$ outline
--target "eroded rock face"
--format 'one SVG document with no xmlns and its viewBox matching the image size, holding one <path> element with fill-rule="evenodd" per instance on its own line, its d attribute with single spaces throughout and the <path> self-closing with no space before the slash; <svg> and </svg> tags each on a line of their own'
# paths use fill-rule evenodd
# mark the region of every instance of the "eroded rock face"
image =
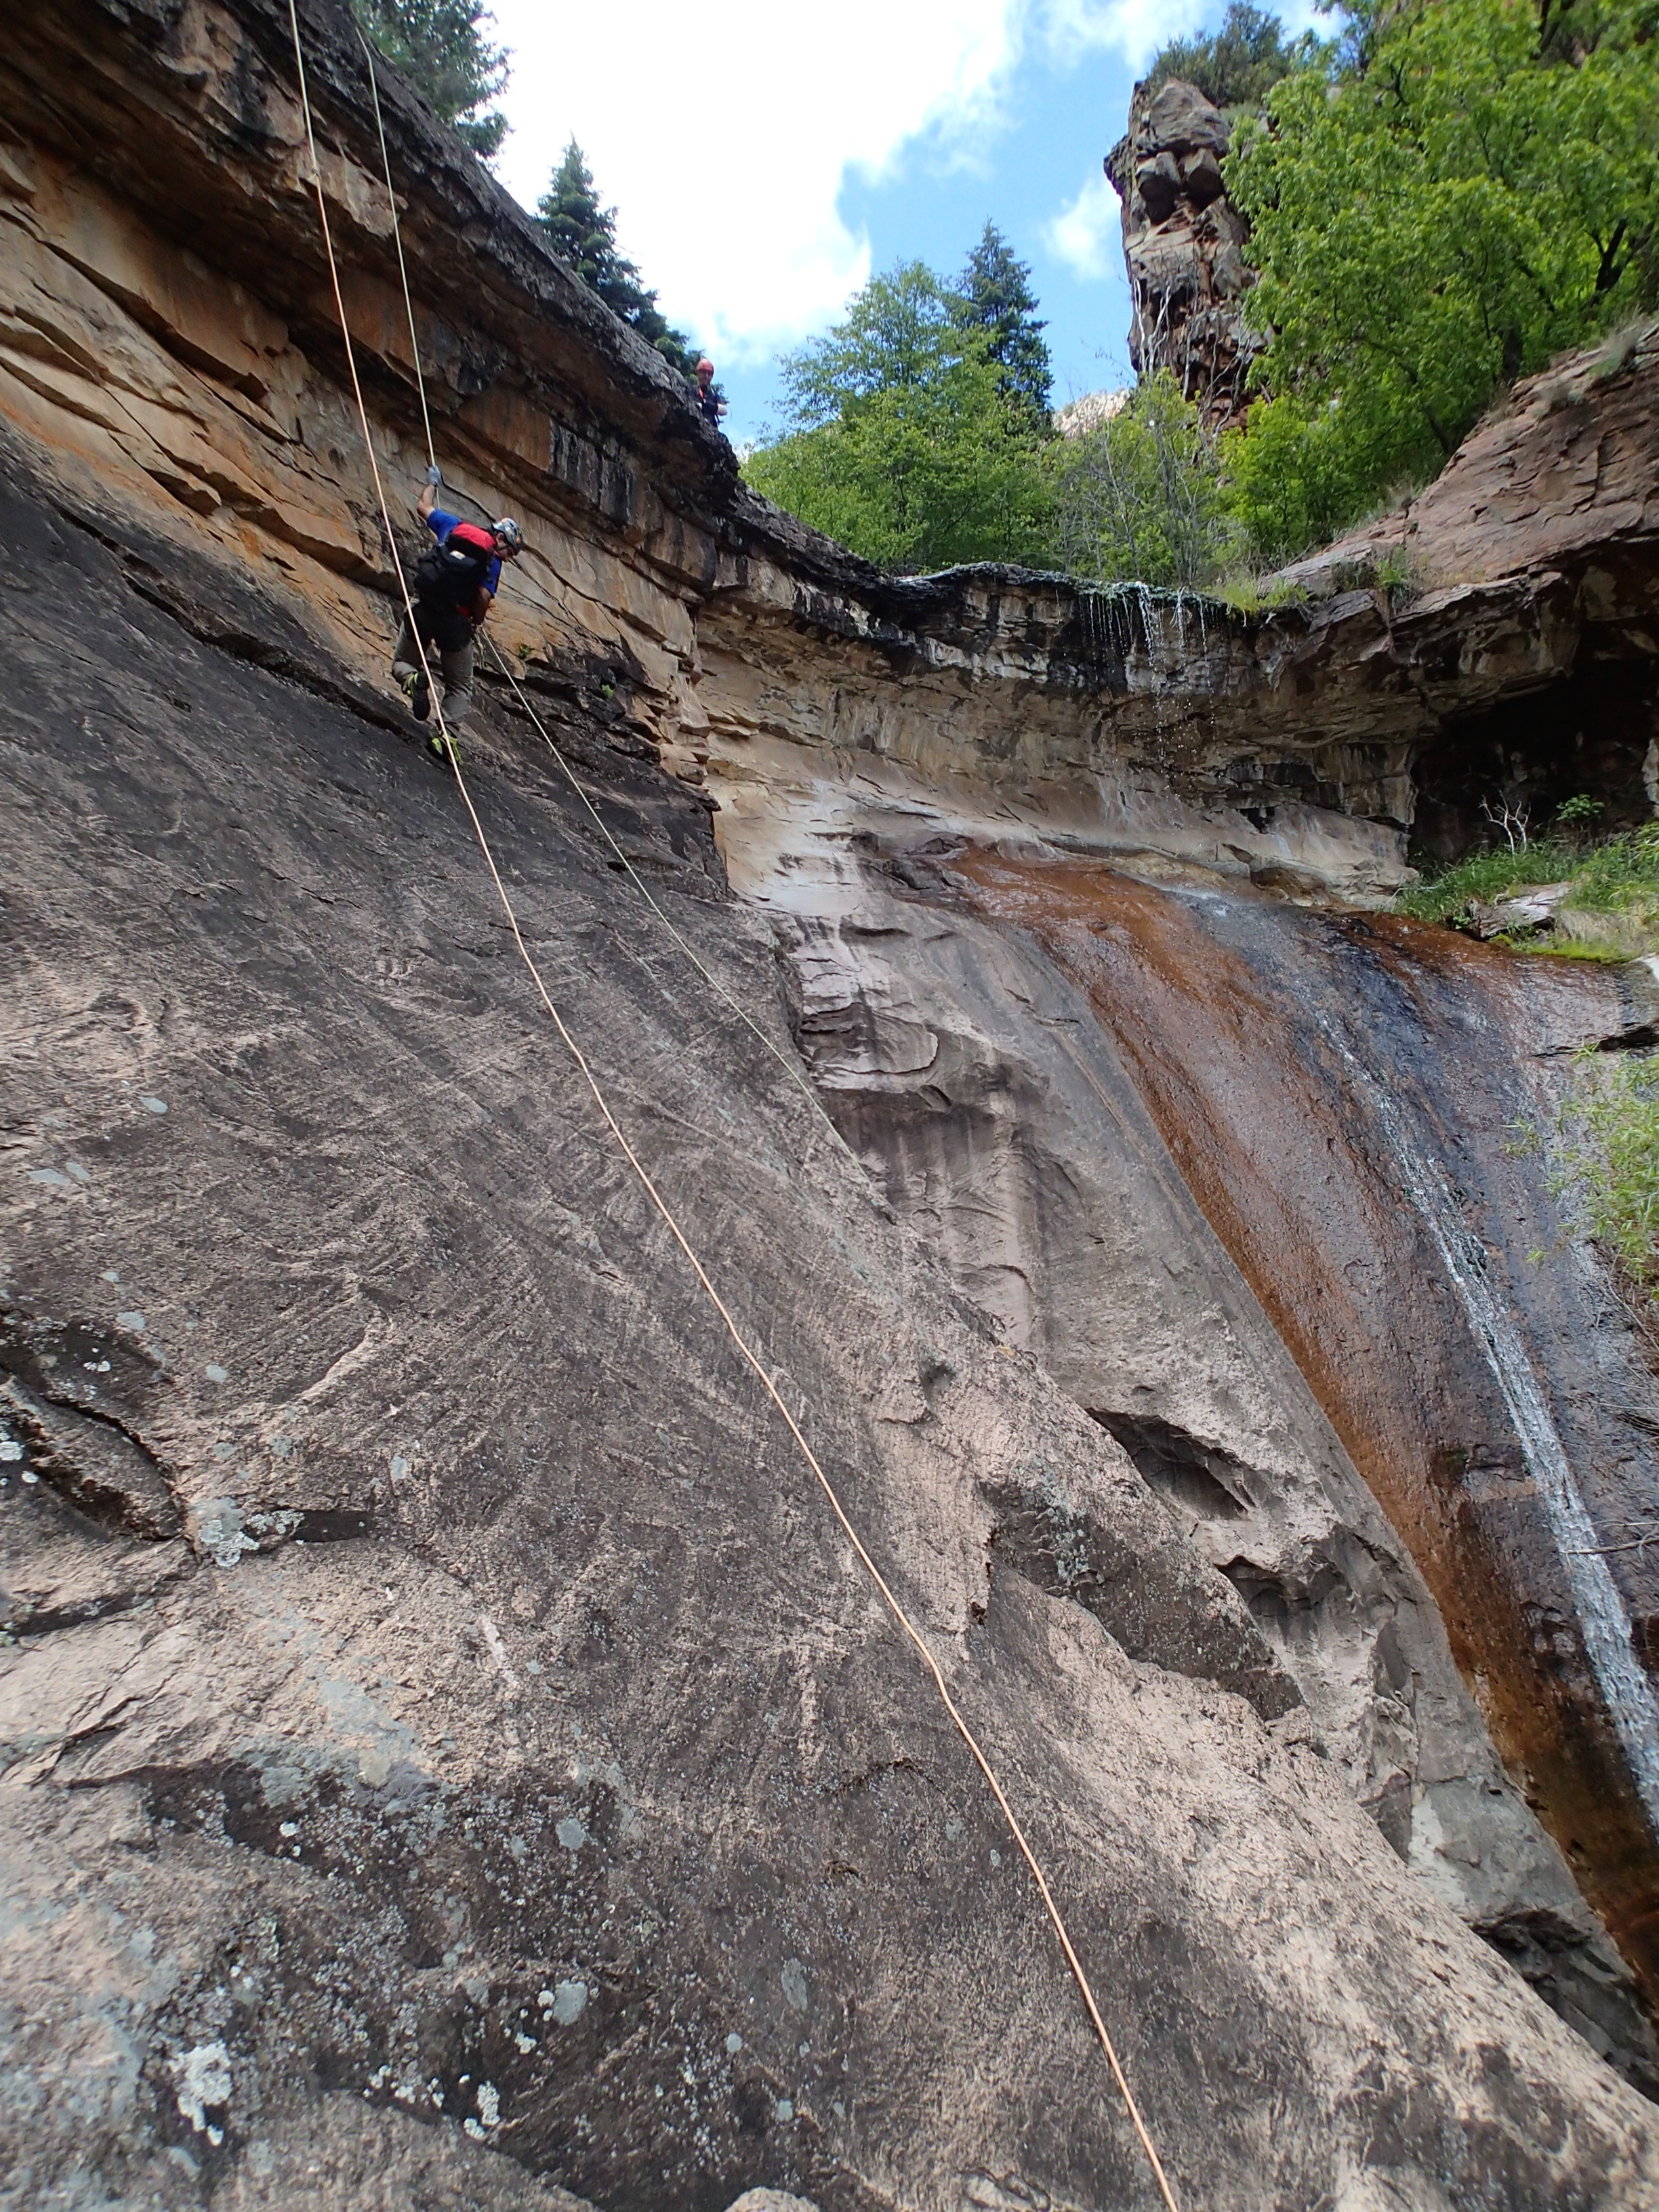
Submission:
<svg viewBox="0 0 1659 2212">
<path fill-rule="evenodd" d="M 726 2203 L 752 2185 L 843 2206 L 977 2202 L 971 2190 L 1144 2204 L 1150 2187 L 1023 1873 L 940 1710 L 562 1058 L 515 959 L 449 781 L 296 671 L 279 678 L 199 642 L 131 586 L 118 557 L 64 511 L 19 499 L 6 514 L 51 585 L 21 599 L 6 644 L 7 805 L 37 860 L 14 896 L 8 1119 L 21 1139 L 6 1291 L 8 1372 L 72 1437 L 8 1460 L 0 1509 L 16 1613 L 5 1656 L 9 2176 L 31 2204 L 105 2192 L 161 2205 L 429 2200 L 518 2208 L 554 2182 L 610 2208 Z M 509 731 L 482 728 L 467 750 L 472 789 L 538 961 L 646 1157 L 781 1376 L 1054 1866 L 1154 2129 L 1189 2202 L 1310 2200 L 1364 2169 L 1386 2112 L 1398 2185 L 1428 2201 L 1463 2164 L 1523 2203 L 1659 2203 L 1659 2148 L 1644 2106 L 1403 1868 L 1315 1745 L 1293 1677 L 1117 1443 L 964 1300 L 598 855 L 570 795 Z M 766 928 L 684 861 L 659 892 L 758 1024 L 785 1042 Z M 76 1418 L 134 1446 L 91 1471 L 143 1516 L 156 1473 L 193 1542 L 93 1519 L 74 1470 Z M 1272 2083 L 1275 2128 L 1264 2138 L 1243 2082 Z M 1217 2105 L 1208 2055 L 1224 2046 L 1237 2102 Z"/>
<path fill-rule="evenodd" d="M 1128 339 L 1130 362 L 1142 376 L 1169 369 L 1213 430 L 1241 422 L 1246 408 L 1248 371 L 1261 342 L 1246 325 L 1242 302 L 1255 277 L 1243 253 L 1249 226 L 1227 197 L 1220 164 L 1230 143 L 1226 118 L 1194 86 L 1170 78 L 1152 93 L 1139 86 L 1132 100 L 1127 133 L 1105 158 L 1104 167 L 1122 202 L 1123 242 L 1133 313 Z"/>
<path fill-rule="evenodd" d="M 388 696 L 389 564 L 325 287 L 288 57 L 287 13 L 267 0 L 20 17 L 1 58 L 7 603 L 0 729 L 11 851 L 1 1551 L 6 1594 L 4 2172 L 19 2203 L 726 2206 L 747 2189 L 860 2207 L 1150 2204 L 1151 2187 L 1025 1875 L 925 1676 L 596 1117 L 505 928 L 453 785 L 409 745 Z M 713 992 L 633 887 L 540 740 L 490 683 L 463 742 L 470 785 L 532 951 L 647 1164 L 706 1257 L 854 1510 L 1053 1870 L 1184 2203 L 1659 2203 L 1651 2112 L 1589 2046 L 1637 2070 L 1627 1984 L 1473 1723 L 1403 1548 L 1362 1494 L 1341 1492 L 1340 1451 L 1156 1147 L 1115 1186 L 1164 1223 L 1139 1251 L 1144 1297 L 1117 1303 L 1070 1231 L 974 1250 L 948 1177 L 935 1224 L 973 1296 L 848 1158 L 793 1076 L 775 928 L 836 942 L 847 853 L 963 823 L 1140 866 L 1376 895 L 1397 871 L 1402 749 L 1424 727 L 1419 635 L 1397 647 L 1374 592 L 1255 623 L 976 571 L 892 586 L 734 489 L 730 457 L 664 368 L 550 260 L 503 196 L 389 83 L 387 112 L 445 477 L 527 530 L 498 621 L 562 752 L 680 931 L 754 1024 Z M 361 55 L 342 18 L 302 9 L 376 454 L 396 483 L 424 461 Z M 1058 1164 L 1039 1196 L 1057 1216 L 1104 1124 L 1042 1133 L 1039 1091 L 1100 1102 L 993 1027 L 977 963 L 1014 940 L 978 925 L 963 967 L 954 1115 Z M 907 1030 L 848 993 L 848 1064 L 928 1108 L 930 1008 Z M 1062 1036 L 1079 998 L 1009 955 L 1006 974 Z M 793 919 L 728 896 L 701 773 L 719 786 L 725 860 Z M 1585 2041 L 1463 1923 L 1507 1914 L 1510 1954 Z M 1069 1337 L 1032 1251 L 1061 1255 L 1080 1325 Z M 1140 1332 L 1151 1396 L 1088 1316 Z M 1519 678 L 1477 653 L 1460 684 L 1500 699 Z M 1537 580 L 1510 577 L 1493 621 L 1525 625 Z"/>
<path fill-rule="evenodd" d="M 1508 1419 L 1451 1291 L 1431 1298 L 1430 1225 L 1338 1181 L 1327 1199 L 1310 1158 L 1260 1116 L 1303 1088 L 1306 1048 L 1280 1056 L 1272 998 L 1233 974 L 1186 915 L 1229 910 L 1218 896 L 1152 891 L 1081 862 L 997 857 L 946 836 L 907 855 L 869 836 L 850 849 L 798 829 L 757 894 L 777 903 L 798 981 L 801 1042 L 839 1126 L 961 1282 L 1127 1448 L 1176 1521 L 1243 1594 L 1301 1687 L 1330 1753 L 1394 1847 L 1457 1912 L 1504 1948 L 1531 1917 L 1559 1941 L 1522 1952 L 1553 2001 L 1638 2079 L 1655 2081 L 1655 2051 L 1638 1999 L 1527 1800 L 1545 1814 L 1638 1959 L 1654 1876 L 1642 1794 L 1632 1789 L 1620 1727 L 1645 1740 L 1640 1712 L 1614 1715 L 1591 1667 L 1538 1649 L 1528 1620 L 1575 1618 L 1577 1538 L 1528 1528 L 1526 1474 L 1493 1489 Z M 1545 1347 L 1594 1323 L 1601 1338 L 1600 1396 L 1580 1372 L 1554 1379 L 1595 1432 L 1573 1436 L 1572 1461 L 1626 1467 L 1595 1509 L 1611 1543 L 1643 1494 L 1648 1383 L 1638 1345 L 1601 1315 L 1561 1310 L 1517 1325 Z M 1620 1025 L 1604 978 L 1540 978 L 1555 1066 L 1596 1024 Z M 1185 959 L 1152 961 L 1160 990 L 1121 988 L 1144 933 L 1156 946 L 1185 927 Z M 1258 937 L 1294 964 L 1298 918 L 1246 893 Z M 1396 1242 L 1370 1252 L 1322 1207 L 1390 1221 Z M 1479 1118 L 1498 1138 L 1524 1112 L 1547 1119 L 1547 1101 L 1523 1097 Z M 1319 981 L 1315 969 L 1275 977 L 1287 1004 L 1309 1003 Z M 1632 1561 L 1624 1629 L 1645 1621 L 1649 1594 Z M 1492 1719 L 1527 1795 L 1507 1782 L 1486 1734 Z M 1343 1265 L 1376 1292 L 1362 1322 Z M 1448 1455 L 1448 1423 L 1486 1441 Z M 1462 1533 L 1455 1560 L 1446 1554 L 1446 1516 Z M 1478 1711 L 1456 1664 L 1484 1686 Z M 1393 1313 L 1397 1341 L 1373 1365 Z"/>
<path fill-rule="evenodd" d="M 1652 416 L 1659 387 L 1659 323 L 1624 332 L 1516 386 L 1504 406 L 1476 428 L 1421 496 L 1285 572 L 1285 584 L 1322 591 L 1364 572 L 1389 571 L 1403 581 L 1403 628 L 1476 605 L 1470 586 L 1504 572 L 1534 579 L 1522 633 L 1502 636 L 1479 613 L 1458 658 L 1460 678 L 1475 665 L 1527 671 L 1527 680 L 1486 701 L 1470 692 L 1458 712 L 1425 729 L 1411 758 L 1417 837 L 1430 851 L 1449 859 L 1493 831 L 1489 810 L 1508 806 L 1541 829 L 1564 801 L 1583 793 L 1602 801 L 1605 828 L 1649 821 L 1659 802 L 1659 432 Z"/>
</svg>

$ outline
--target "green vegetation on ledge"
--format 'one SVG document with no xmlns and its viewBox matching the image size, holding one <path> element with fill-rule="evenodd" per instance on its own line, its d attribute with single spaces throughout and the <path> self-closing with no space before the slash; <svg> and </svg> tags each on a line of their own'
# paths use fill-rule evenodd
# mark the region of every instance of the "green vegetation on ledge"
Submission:
<svg viewBox="0 0 1659 2212">
<path fill-rule="evenodd" d="M 658 306 L 656 292 L 644 285 L 638 267 L 623 254 L 616 240 L 616 209 L 603 209 L 581 149 L 573 137 L 537 207 L 536 219 L 553 252 L 571 267 L 585 284 L 689 379 L 696 374 L 696 355 L 684 333 L 672 327 Z"/>
<path fill-rule="evenodd" d="M 1275 84 L 1317 49 L 1310 33 L 1294 44 L 1286 40 L 1279 19 L 1243 0 L 1231 0 L 1218 29 L 1211 34 L 1169 41 L 1156 55 L 1145 83 L 1152 91 L 1172 77 L 1192 84 L 1220 109 L 1257 108 Z"/>
<path fill-rule="evenodd" d="M 1048 362 L 1029 276 L 992 225 L 955 284 L 915 261 L 873 279 L 833 332 L 785 358 L 786 421 L 750 457 L 745 471 L 759 490 L 879 565 L 915 570 L 977 559 L 1063 567 L 1089 580 L 1200 586 L 1277 568 L 1432 477 L 1504 388 L 1563 352 L 1626 325 L 1659 296 L 1659 0 L 1344 0 L 1336 37 L 1287 42 L 1275 18 L 1237 0 L 1216 33 L 1164 47 L 1152 76 L 1186 76 L 1234 115 L 1227 188 L 1253 228 L 1246 251 L 1261 272 L 1245 310 L 1263 337 L 1247 422 L 1214 441 L 1170 379 L 1144 381 L 1121 411 L 1077 440 L 1054 439 L 1048 422 Z"/>
<path fill-rule="evenodd" d="M 1613 1062 L 1588 1048 L 1577 1062 L 1577 1096 L 1569 1100 L 1559 1117 L 1558 1133 L 1565 1146 L 1565 1163 L 1558 1181 L 1559 1194 L 1577 1205 L 1583 1227 L 1606 1255 L 1634 1313 L 1651 1338 L 1659 1338 L 1659 1060 L 1643 1055 L 1624 1056 Z"/>
<path fill-rule="evenodd" d="M 1268 341 L 1252 373 L 1261 395 L 1244 428 L 1224 441 L 1231 506 L 1260 561 L 1271 564 L 1341 530 L 1398 483 L 1421 483 L 1437 471 L 1502 387 L 1650 304 L 1659 289 L 1659 9 L 1653 0 L 1350 0 L 1342 32 L 1271 88 L 1263 117 L 1242 124 L 1224 169 L 1231 195 L 1253 226 L 1248 254 L 1261 271 L 1247 313 Z"/>
<path fill-rule="evenodd" d="M 1492 906 L 1522 894 L 1528 887 L 1565 884 L 1570 886 L 1557 905 L 1557 927 L 1547 936 L 1525 939 L 1528 949 L 1575 957 L 1626 957 L 1659 949 L 1659 823 L 1585 843 L 1577 831 L 1593 810 L 1589 802 L 1568 802 L 1550 835 L 1507 848 L 1470 853 L 1432 878 L 1407 887 L 1395 900 L 1396 910 L 1419 919 L 1457 926 L 1470 922 L 1476 905 Z"/>
<path fill-rule="evenodd" d="M 438 116 L 482 158 L 489 159 L 497 152 L 508 126 L 506 114 L 490 106 L 506 88 L 509 72 L 507 52 L 489 43 L 484 31 L 494 23 L 480 0 L 350 0 L 352 13 L 369 41 L 409 82 Z"/>
</svg>

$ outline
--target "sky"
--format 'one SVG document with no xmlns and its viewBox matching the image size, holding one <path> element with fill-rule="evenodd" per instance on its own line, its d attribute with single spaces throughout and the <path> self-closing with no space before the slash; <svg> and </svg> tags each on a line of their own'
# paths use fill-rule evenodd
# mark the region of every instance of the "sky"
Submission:
<svg viewBox="0 0 1659 2212">
<path fill-rule="evenodd" d="M 546 0 L 492 0 L 496 36 L 514 59 L 504 107 L 513 127 L 495 166 L 506 187 L 532 207 L 573 134 L 586 155 L 602 202 L 617 209 L 617 238 L 674 324 L 714 358 L 731 410 L 724 428 L 740 449 L 778 422 L 778 353 L 828 329 L 871 274 L 919 257 L 949 276 L 959 271 L 989 216 L 1030 267 L 1054 359 L 1056 401 L 1127 383 L 1128 311 L 1116 197 L 1102 172 L 1103 156 L 1123 131 L 1133 81 L 1164 41 L 1219 20 L 1223 0 L 842 0 L 817 9 L 770 0 L 723 0 L 711 8 L 669 0 L 549 8 Z"/>
</svg>

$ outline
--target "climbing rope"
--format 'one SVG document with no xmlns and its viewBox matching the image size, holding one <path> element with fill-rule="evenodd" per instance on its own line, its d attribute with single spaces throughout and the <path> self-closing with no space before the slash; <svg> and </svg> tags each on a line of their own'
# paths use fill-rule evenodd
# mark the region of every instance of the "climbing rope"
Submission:
<svg viewBox="0 0 1659 2212">
<path fill-rule="evenodd" d="M 590 1091 L 602 1121 L 684 1255 L 737 1349 L 777 1410 L 856 1556 L 930 1676 L 945 1711 L 988 1784 L 1018 1849 L 1032 1875 L 1167 2210 L 1180 2210 L 1045 1873 L 989 1759 L 952 1698 L 940 1665 L 860 1538 L 830 1479 L 767 1369 L 741 1330 L 675 1216 L 625 1134 L 582 1051 L 554 1002 L 523 938 L 519 921 L 469 790 L 434 687 L 434 708 L 459 789 L 520 957 L 556 1029 Z M 344 306 L 315 140 L 296 0 L 289 0 L 298 82 L 321 229 L 350 378 L 377 498 L 411 632 L 420 647 L 415 615 L 376 456 Z M 413 331 L 413 313 L 405 271 L 404 279 Z"/>
<path fill-rule="evenodd" d="M 389 153 L 378 91 L 378 82 L 373 52 L 361 26 L 353 17 L 353 27 L 367 64 L 375 122 L 381 152 L 392 224 L 394 242 L 408 319 L 411 352 L 430 465 L 435 468 L 437 464 L 419 348 L 415 314 L 401 240 L 401 231 Z"/>
<path fill-rule="evenodd" d="M 531 703 L 494 638 L 486 634 L 484 641 L 518 701 L 620 864 L 670 937 L 729 1009 L 744 1024 L 804 1095 L 842 1152 L 864 1173 L 863 1164 L 845 1141 L 810 1082 L 735 999 L 658 903 Z M 435 470 L 438 465 L 421 360 L 416 319 L 403 248 L 395 186 L 380 100 L 374 55 L 360 26 L 353 25 L 366 60 L 404 301 L 429 465 Z M 482 504 L 463 492 L 461 495 L 483 513 Z"/>
<path fill-rule="evenodd" d="M 865 1176 L 868 1173 L 840 1133 L 810 1082 L 738 1001 L 675 925 L 647 887 L 537 713 L 495 640 L 486 634 L 485 641 L 513 692 L 619 862 L 665 931 L 724 1003 L 754 1035 L 804 1095 L 843 1155 Z"/>
</svg>

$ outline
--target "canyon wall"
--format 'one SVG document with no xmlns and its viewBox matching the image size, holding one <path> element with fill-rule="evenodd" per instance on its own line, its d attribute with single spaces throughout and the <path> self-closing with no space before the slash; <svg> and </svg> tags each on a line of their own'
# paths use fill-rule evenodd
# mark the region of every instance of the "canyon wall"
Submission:
<svg viewBox="0 0 1659 2212">
<path fill-rule="evenodd" d="M 722 2208 L 752 2185 L 834 2208 L 1151 2204 L 1153 2185 L 1027 1876 L 979 1777 L 754 1378 L 611 1144 L 533 993 L 451 779 L 410 744 L 385 669 L 393 601 L 383 538 L 315 222 L 286 14 L 264 0 L 101 4 L 20 20 L 0 58 L 0 454 L 9 848 L 1 1510 L 7 2203 Z M 1541 1111 L 1569 1048 L 1650 1024 L 1641 984 L 1597 974 L 1536 987 L 1441 976 L 1425 951 L 1293 902 L 1376 902 L 1401 878 L 1415 762 L 1477 717 L 1623 652 L 1647 619 L 1655 532 L 1649 355 L 1515 421 L 1502 464 L 1520 495 L 1592 437 L 1605 462 L 1547 541 L 1488 541 L 1407 608 L 1334 572 L 1305 605 L 1250 616 L 1007 571 L 887 580 L 757 501 L 657 357 L 545 254 L 532 226 L 388 76 L 381 86 L 445 479 L 528 535 L 493 624 L 580 791 L 500 685 L 461 740 L 470 786 L 525 939 L 624 1123 L 1009 1779 L 1187 2206 L 1659 2203 L 1641 1683 L 1610 1667 L 1603 1589 L 1547 1513 L 1539 1448 L 1459 1301 L 1455 1237 L 1431 1174 L 1442 1140 L 1460 1160 L 1471 1235 L 1516 1197 L 1492 1164 L 1518 1036 Z M 1648 1479 L 1651 1394 L 1632 1339 L 1586 1271 L 1533 1309 L 1494 1289 L 1575 1467 L 1611 1448 L 1578 1500 L 1628 1626 L 1658 1613 L 1618 1515 Z M 377 459 L 395 488 L 426 460 L 362 51 L 320 4 L 300 10 Z M 1419 1068 L 1401 1113 L 1381 1114 L 1409 1027 L 1491 1038 L 1474 1138 Z M 581 792 L 684 942 L 620 873 Z"/>
</svg>

